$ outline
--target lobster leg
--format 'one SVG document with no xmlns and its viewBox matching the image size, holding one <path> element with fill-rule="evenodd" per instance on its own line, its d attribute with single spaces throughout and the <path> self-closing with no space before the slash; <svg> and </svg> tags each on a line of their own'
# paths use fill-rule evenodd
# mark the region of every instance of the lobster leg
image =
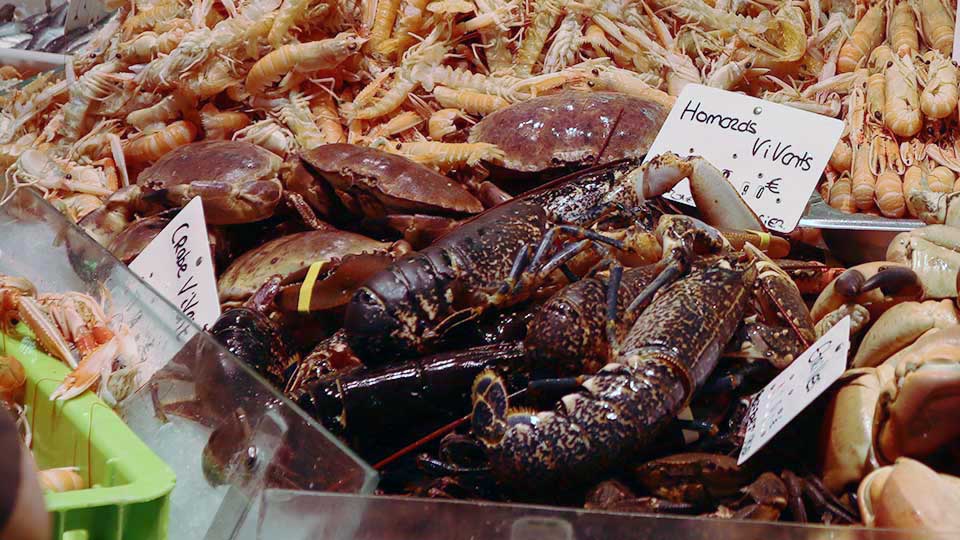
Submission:
<svg viewBox="0 0 960 540">
<path fill-rule="evenodd" d="M 557 225 L 546 232 L 534 251 L 534 255 L 530 258 L 530 246 L 526 246 L 519 251 L 504 285 L 499 289 L 503 292 L 511 291 L 516 292 L 523 284 L 534 285 L 542 280 L 553 271 L 564 266 L 568 261 L 588 248 L 608 245 L 621 250 L 625 249 L 623 242 L 603 235 L 597 232 L 581 227 L 570 225 Z M 563 234 L 571 240 L 565 244 L 549 258 L 546 258 L 553 248 L 559 234 Z"/>
</svg>

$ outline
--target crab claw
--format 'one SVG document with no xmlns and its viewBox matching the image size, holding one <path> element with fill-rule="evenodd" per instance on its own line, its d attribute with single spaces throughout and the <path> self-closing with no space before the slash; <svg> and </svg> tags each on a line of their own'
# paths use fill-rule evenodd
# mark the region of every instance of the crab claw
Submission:
<svg viewBox="0 0 960 540">
<path fill-rule="evenodd" d="M 960 504 L 960 478 L 941 474 L 921 463 L 910 459 L 900 458 L 894 465 L 878 469 L 863 479 L 858 490 L 858 502 L 865 525 L 869 527 L 955 531 L 960 529 L 960 515 L 955 511 Z"/>
<path fill-rule="evenodd" d="M 818 297 L 810 311 L 814 321 L 818 321 L 843 305 L 852 302 L 862 305 L 870 310 L 870 316 L 876 318 L 889 308 L 904 300 L 920 298 L 919 278 L 907 265 L 896 262 L 881 261 L 862 264 L 847 270 L 827 286 Z"/>
<path fill-rule="evenodd" d="M 881 422 L 877 442 L 879 453 L 887 460 L 893 460 L 902 456 L 924 458 L 955 442 L 960 440 L 960 425 L 955 420 L 956 412 L 960 404 L 960 359 L 954 358 L 931 358 L 919 363 L 907 363 L 897 366 L 895 384 L 888 385 L 886 395 L 889 399 L 886 409 L 885 421 Z"/>
<path fill-rule="evenodd" d="M 853 367 L 867 367 L 876 366 L 898 351 L 913 342 L 931 329 L 946 329 L 960 324 L 960 320 L 952 302 L 947 300 L 937 301 L 932 300 L 924 302 L 907 302 L 894 306 L 885 312 L 874 324 L 865 336 L 853 360 Z"/>
<path fill-rule="evenodd" d="M 960 206 L 957 202 L 960 192 L 946 193 L 941 193 L 930 191 L 919 191 L 915 190 L 909 194 L 910 204 L 916 209 L 918 218 L 928 224 L 943 224 L 953 226 L 960 226 Z"/>
</svg>

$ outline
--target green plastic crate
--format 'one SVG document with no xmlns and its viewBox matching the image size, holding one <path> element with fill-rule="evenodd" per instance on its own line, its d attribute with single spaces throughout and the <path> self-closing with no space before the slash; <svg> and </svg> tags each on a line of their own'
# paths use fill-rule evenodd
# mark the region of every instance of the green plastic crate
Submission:
<svg viewBox="0 0 960 540">
<path fill-rule="evenodd" d="M 90 488 L 71 492 L 46 494 L 46 505 L 53 517 L 54 540 L 166 540 L 169 520 L 169 495 L 174 486 L 175 476 L 172 470 L 141 441 L 109 407 L 92 392 L 87 392 L 69 401 L 50 401 L 49 397 L 70 371 L 63 363 L 37 350 L 29 338 L 21 342 L 3 335 L 3 351 L 17 358 L 23 365 L 26 375 L 25 403 L 27 419 L 32 428 L 34 457 L 40 469 L 75 466 Z"/>
</svg>

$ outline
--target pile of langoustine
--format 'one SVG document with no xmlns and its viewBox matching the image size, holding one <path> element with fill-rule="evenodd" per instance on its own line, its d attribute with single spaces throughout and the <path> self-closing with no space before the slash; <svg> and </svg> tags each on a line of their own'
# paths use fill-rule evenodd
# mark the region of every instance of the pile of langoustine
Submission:
<svg viewBox="0 0 960 540">
<path fill-rule="evenodd" d="M 954 6 L 937 1 L 899 2 L 877 2 L 869 7 L 839 52 L 837 70 L 846 88 L 841 114 L 845 121 L 845 134 L 831 158 L 825 181 L 820 187 L 821 195 L 834 207 L 845 212 L 869 212 L 893 218 L 919 217 L 929 222 L 938 222 L 930 210 L 942 200 L 941 194 L 955 192 L 956 176 L 960 169 L 956 142 L 957 110 L 960 93 L 956 63 L 952 61 Z"/>
<path fill-rule="evenodd" d="M 29 184 L 44 190 L 69 215 L 78 220 L 104 204 L 116 190 L 137 180 L 138 173 L 169 150 L 195 140 L 244 139 L 285 158 L 326 143 L 349 142 L 399 154 L 466 181 L 475 196 L 480 190 L 476 165 L 510 160 L 495 143 L 465 139 L 466 127 L 488 114 L 532 97 L 573 88 L 622 92 L 643 97 L 651 86 L 675 97 L 687 83 L 703 83 L 834 116 L 846 107 L 841 97 L 851 91 L 851 75 L 842 72 L 877 12 L 855 2 L 705 2 L 701 0 L 626 2 L 621 0 L 498 2 L 463 0 L 269 0 L 225 1 L 141 0 L 128 3 L 115 0 L 107 4 L 120 10 L 68 64 L 64 75 L 47 75 L 2 98 L 0 124 L 0 165 L 6 169 L 7 188 Z M 923 35 L 936 35 L 938 51 L 953 37 L 941 35 L 942 17 L 929 20 L 917 3 Z"/>
</svg>

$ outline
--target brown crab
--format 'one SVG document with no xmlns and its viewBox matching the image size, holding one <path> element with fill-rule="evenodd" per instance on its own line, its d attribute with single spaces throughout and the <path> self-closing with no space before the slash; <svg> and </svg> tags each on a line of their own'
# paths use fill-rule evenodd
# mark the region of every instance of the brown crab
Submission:
<svg viewBox="0 0 960 540">
<path fill-rule="evenodd" d="M 299 195 L 318 212 L 325 212 L 331 192 L 351 214 L 363 216 L 369 226 L 385 228 L 399 232 L 414 245 L 425 245 L 454 226 L 461 219 L 483 211 L 482 203 L 459 183 L 425 166 L 404 157 L 373 148 L 342 143 L 324 145 L 301 154 L 301 163 L 313 176 L 298 174 L 291 175 L 286 186 L 288 190 Z"/>
<path fill-rule="evenodd" d="M 502 109 L 487 116 L 473 127 L 468 138 L 468 142 L 482 142 L 494 144 L 504 152 L 502 167 L 510 171 L 531 173 L 557 169 L 607 163 L 625 158 L 643 157 L 647 152 L 671 109 L 664 102 L 611 92 L 565 92 L 527 100 Z"/>
<path fill-rule="evenodd" d="M 109 251 L 123 263 L 129 265 L 170 222 L 179 210 L 171 209 L 157 214 L 137 219 L 111 240 L 106 246 Z M 215 257 L 218 267 L 229 257 L 224 236 L 218 228 L 208 227 L 208 236 L 211 252 Z"/>
<path fill-rule="evenodd" d="M 318 311 L 331 309 L 346 304 L 352 292 L 371 275 L 387 266 L 410 250 L 409 244 L 402 240 L 392 243 L 380 242 L 361 235 L 344 231 L 325 225 L 323 229 L 297 233 L 272 240 L 244 254 L 235 260 L 220 277 L 218 286 L 221 302 L 228 308 L 246 300 L 273 275 L 281 276 L 281 288 L 274 303 L 284 311 Z M 302 295 L 301 290 L 312 265 L 317 265 L 309 291 Z"/>
<path fill-rule="evenodd" d="M 105 245 L 134 219 L 134 215 L 151 215 L 171 207 L 181 207 L 198 195 L 202 198 L 205 217 L 208 224 L 221 225 L 248 223 L 266 219 L 275 213 L 284 193 L 279 178 L 282 162 L 277 156 L 253 144 L 237 141 L 204 141 L 183 146 L 167 154 L 140 174 L 136 184 L 120 189 L 111 196 L 103 207 L 89 214 L 80 222 L 80 226 L 101 243 Z M 296 199 L 289 199 L 296 209 L 304 208 Z M 310 226 L 314 224 L 309 212 L 305 218 Z"/>
</svg>

